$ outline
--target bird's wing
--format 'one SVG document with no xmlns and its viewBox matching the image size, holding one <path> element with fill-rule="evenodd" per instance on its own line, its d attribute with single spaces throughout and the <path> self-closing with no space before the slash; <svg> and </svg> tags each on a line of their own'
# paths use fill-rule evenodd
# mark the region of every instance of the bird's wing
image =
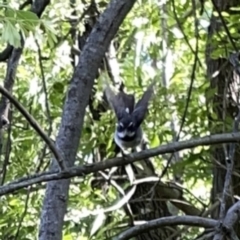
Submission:
<svg viewBox="0 0 240 240">
<path fill-rule="evenodd" d="M 150 100 L 152 96 L 154 91 L 153 90 L 154 86 L 156 82 L 155 81 L 151 83 L 151 84 L 144 93 L 142 97 L 137 103 L 132 114 L 132 115 L 135 120 L 137 126 L 141 126 L 140 125 L 143 121 L 148 110 L 148 105 Z"/>
<path fill-rule="evenodd" d="M 134 108 L 135 100 L 133 95 L 124 93 L 125 92 L 118 92 L 116 95 L 113 91 L 109 86 L 106 86 L 105 89 L 105 93 L 109 104 L 114 111 L 118 119 L 121 119 L 125 113 L 132 113 Z"/>
</svg>

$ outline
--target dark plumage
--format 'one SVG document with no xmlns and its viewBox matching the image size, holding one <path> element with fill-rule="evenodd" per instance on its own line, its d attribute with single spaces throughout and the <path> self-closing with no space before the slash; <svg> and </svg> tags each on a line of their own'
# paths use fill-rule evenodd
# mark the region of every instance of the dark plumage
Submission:
<svg viewBox="0 0 240 240">
<path fill-rule="evenodd" d="M 141 99 L 135 104 L 135 99 L 134 95 L 126 93 L 122 91 L 115 94 L 109 86 L 105 87 L 105 92 L 108 102 L 114 111 L 118 122 L 114 137 L 115 143 L 123 150 L 129 148 L 134 148 L 140 144 L 142 140 L 143 135 L 142 130 L 140 126 L 144 119 L 148 110 L 148 105 L 151 98 L 153 94 L 153 87 L 155 83 L 154 81 L 144 93 Z"/>
</svg>

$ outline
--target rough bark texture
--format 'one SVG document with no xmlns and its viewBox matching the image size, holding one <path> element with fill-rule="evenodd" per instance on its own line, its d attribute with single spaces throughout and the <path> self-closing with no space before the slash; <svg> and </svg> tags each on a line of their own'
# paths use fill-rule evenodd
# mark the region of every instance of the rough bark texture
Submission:
<svg viewBox="0 0 240 240">
<path fill-rule="evenodd" d="M 217 117 L 217 121 L 214 119 L 210 125 L 213 134 L 232 130 L 232 124 L 236 115 L 237 105 L 239 106 L 238 85 L 239 87 L 239 77 L 235 72 L 233 67 L 229 61 L 229 57 L 215 59 L 211 58 L 211 53 L 217 48 L 227 49 L 227 51 L 234 52 L 233 47 L 229 48 L 230 41 L 228 37 L 221 36 L 221 38 L 217 44 L 213 40 L 214 36 L 220 36 L 218 35 L 220 31 L 224 31 L 222 20 L 218 17 L 212 16 L 210 25 L 206 55 L 207 71 L 208 76 L 211 82 L 210 88 L 216 90 L 215 95 L 210 97 L 213 108 L 213 110 Z M 213 185 L 211 197 L 212 204 L 222 195 L 226 172 L 223 168 L 219 168 L 216 161 L 225 166 L 226 162 L 226 154 L 229 150 L 228 144 L 223 145 L 219 145 L 213 149 Z M 231 15 L 230 8 L 240 6 L 239 0 L 224 1 L 226 0 L 214 0 L 214 2 L 220 11 L 228 11 Z M 231 193 L 228 197 L 226 204 L 227 210 L 234 202 L 233 195 L 239 195 L 240 193 L 239 181 L 238 177 L 232 177 L 232 186 Z M 240 167 L 239 156 L 239 145 L 237 145 L 237 150 L 235 155 L 234 170 L 239 171 Z M 219 209 L 216 209 L 212 214 L 212 218 L 219 219 Z M 240 236 L 240 228 L 238 224 L 238 236 Z M 219 73 L 215 76 L 213 75 L 219 71 Z M 227 23 L 226 18 L 224 23 Z"/>
<path fill-rule="evenodd" d="M 109 5 L 105 11 L 101 16 L 90 34 L 87 44 L 85 45 L 69 87 L 66 100 L 64 107 L 60 129 L 57 137 L 56 144 L 57 146 L 64 155 L 65 162 L 67 166 L 71 166 L 74 164 L 75 158 L 80 141 L 81 131 L 83 124 L 86 106 L 87 106 L 93 83 L 97 73 L 99 65 L 111 41 L 125 17 L 132 7 L 135 1 L 133 0 L 114 0 Z M 58 240 L 62 239 L 62 231 L 64 215 L 66 211 L 68 196 L 68 192 L 70 180 L 61 180 L 48 183 L 42 211 L 39 235 L 39 240 Z M 54 160 L 51 168 L 53 169 L 57 168 L 56 162 Z"/>
</svg>

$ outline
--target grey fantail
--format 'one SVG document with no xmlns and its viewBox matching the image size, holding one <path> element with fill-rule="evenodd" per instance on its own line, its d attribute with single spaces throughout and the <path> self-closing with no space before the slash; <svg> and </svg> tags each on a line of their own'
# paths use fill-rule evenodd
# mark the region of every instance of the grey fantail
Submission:
<svg viewBox="0 0 240 240">
<path fill-rule="evenodd" d="M 151 98 L 153 94 L 153 87 L 156 83 L 154 81 L 147 89 L 143 94 L 140 100 L 135 104 L 135 98 L 133 94 L 128 94 L 123 91 L 119 91 L 116 95 L 108 85 L 105 89 L 105 93 L 109 104 L 114 111 L 117 118 L 117 126 L 114 135 L 114 140 L 116 144 L 120 147 L 122 151 L 129 149 L 134 149 L 141 144 L 143 137 L 143 132 L 141 127 L 142 121 L 143 123 L 145 117 L 148 110 L 148 105 Z"/>
</svg>

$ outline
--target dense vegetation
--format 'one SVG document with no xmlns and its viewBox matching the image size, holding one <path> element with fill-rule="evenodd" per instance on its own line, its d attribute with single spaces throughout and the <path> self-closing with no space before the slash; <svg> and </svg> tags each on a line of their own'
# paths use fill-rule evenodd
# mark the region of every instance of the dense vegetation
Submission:
<svg viewBox="0 0 240 240">
<path fill-rule="evenodd" d="M 223 0 L 201 1 L 180 0 L 160 1 L 154 0 L 136 1 L 132 0 L 94 1 L 60 1 L 37 0 L 22 2 L 11 1 L 1 5 L 1 35 L 2 43 L 0 55 L 2 83 L 0 89 L 2 96 L 0 104 L 1 124 L 0 194 L 1 198 L 0 239 L 65 239 L 128 239 L 133 236 L 137 239 L 222 239 L 240 239 L 240 231 L 234 214 L 239 208 L 239 146 L 233 142 L 240 140 L 238 133 L 239 116 L 239 82 L 240 76 L 238 51 L 240 3 L 236 0 Z M 138 99 L 154 79 L 158 83 L 143 127 L 147 140 L 147 148 L 155 149 L 131 155 L 125 159 L 116 156 L 113 134 L 115 127 L 115 116 L 106 104 L 103 88 L 106 82 L 118 89 L 122 88 L 129 93 L 134 93 Z M 158 228 L 131 228 L 158 218 Z M 125 163 L 132 163 L 134 172 L 126 171 Z"/>
</svg>

